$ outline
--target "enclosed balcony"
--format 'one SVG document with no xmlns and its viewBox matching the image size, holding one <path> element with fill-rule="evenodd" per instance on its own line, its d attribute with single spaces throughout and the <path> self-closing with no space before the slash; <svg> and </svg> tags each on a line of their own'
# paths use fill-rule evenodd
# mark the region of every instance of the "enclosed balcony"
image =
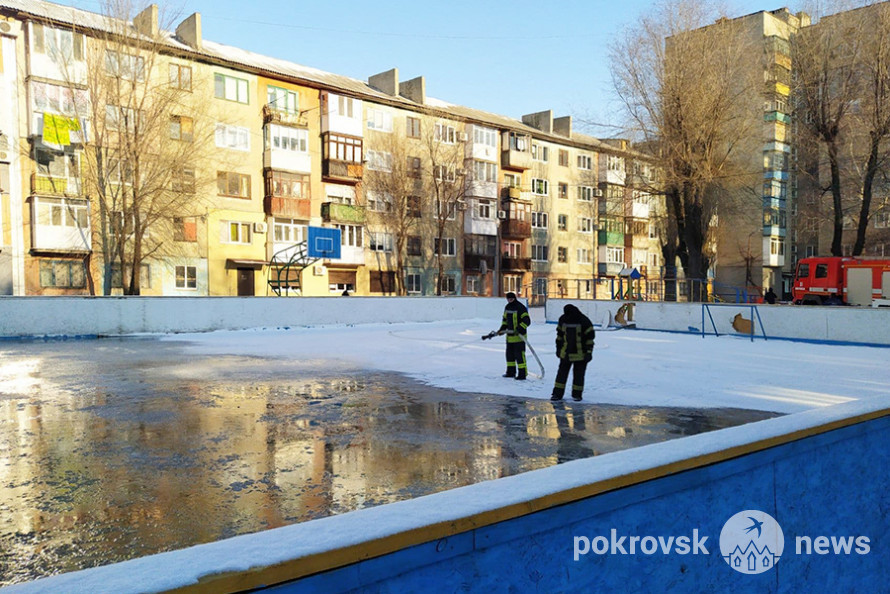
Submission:
<svg viewBox="0 0 890 594">
<path fill-rule="evenodd" d="M 503 271 L 526 271 L 531 269 L 531 258 L 517 257 L 512 257 L 505 254 L 501 261 L 501 266 Z"/>
<path fill-rule="evenodd" d="M 519 134 L 512 132 L 503 132 L 502 137 L 501 167 L 506 169 L 521 170 L 531 169 L 533 161 L 531 153 L 531 137 L 528 135 Z"/>
<path fill-rule="evenodd" d="M 338 134 L 328 132 L 323 135 L 323 148 L 322 171 L 325 180 L 353 183 L 361 181 L 363 174 L 363 141 L 361 137 Z"/>
<path fill-rule="evenodd" d="M 501 227 L 501 233 L 504 238 L 524 239 L 531 237 L 531 225 L 530 221 L 517 220 L 507 218 L 509 219 L 504 220 Z"/>
<path fill-rule="evenodd" d="M 363 165 L 360 163 L 323 159 L 323 175 L 326 180 L 351 182 L 355 183 L 362 180 L 363 174 Z"/>
<path fill-rule="evenodd" d="M 295 219 L 309 219 L 311 215 L 311 201 L 307 199 L 272 196 L 266 196 L 264 199 L 264 210 L 267 215 Z"/>
<path fill-rule="evenodd" d="M 37 252 L 70 253 L 85 253 L 91 251 L 91 230 L 89 216 L 89 204 L 87 200 L 67 198 L 34 196 L 32 200 L 32 251 Z"/>
<path fill-rule="evenodd" d="M 31 176 L 31 195 L 59 196 L 82 196 L 82 182 L 80 178 L 76 177 L 58 177 L 33 173 Z"/>
<path fill-rule="evenodd" d="M 270 104 L 265 104 L 262 110 L 263 124 L 272 123 L 282 124 L 290 126 L 304 127 L 308 127 L 308 118 L 300 112 L 296 112 L 283 109 L 277 108 Z"/>
<path fill-rule="evenodd" d="M 322 220 L 326 222 L 359 223 L 364 223 L 364 210 L 352 205 L 332 202 L 326 202 L 321 205 L 321 212 Z"/>
<path fill-rule="evenodd" d="M 483 272 L 494 270 L 494 255 L 485 255 L 471 254 L 467 253 L 465 256 L 464 267 L 466 271 Z"/>
</svg>

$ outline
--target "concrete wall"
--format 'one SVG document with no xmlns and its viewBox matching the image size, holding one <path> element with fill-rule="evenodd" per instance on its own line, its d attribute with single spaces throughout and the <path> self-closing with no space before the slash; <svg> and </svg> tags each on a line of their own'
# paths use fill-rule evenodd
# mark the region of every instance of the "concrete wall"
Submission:
<svg viewBox="0 0 890 594">
<path fill-rule="evenodd" d="M 446 297 L 439 298 L 353 297 L 254 298 L 234 297 L 7 297 L 0 299 L 0 337 L 117 335 L 121 334 L 199 332 L 228 329 L 338 324 L 420 322 L 483 318 L 500 320 L 504 305 L 503 298 Z"/>
<path fill-rule="evenodd" d="M 755 335 L 762 337 L 758 314 L 767 338 L 776 338 L 876 345 L 890 345 L 890 309 L 859 307 L 815 307 L 780 305 L 712 304 L 651 302 L 631 302 L 633 306 L 633 319 L 638 329 L 678 332 L 701 333 L 704 308 L 704 330 L 713 336 L 715 326 L 719 334 L 738 334 L 732 327 L 731 319 L 740 312 L 744 318 L 753 319 Z M 548 299 L 546 306 L 546 321 L 555 323 L 568 302 L 574 304 L 598 326 L 610 312 L 613 316 L 624 302 L 604 300 L 593 301 L 556 299 Z"/>
</svg>

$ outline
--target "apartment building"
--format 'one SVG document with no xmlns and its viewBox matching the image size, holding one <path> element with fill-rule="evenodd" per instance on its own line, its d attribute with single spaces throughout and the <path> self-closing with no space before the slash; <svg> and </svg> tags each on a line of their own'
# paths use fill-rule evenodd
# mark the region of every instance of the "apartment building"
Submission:
<svg viewBox="0 0 890 594">
<path fill-rule="evenodd" d="M 517 120 L 426 97 L 423 76 L 400 82 L 397 68 L 360 81 L 202 39 L 200 14 L 193 14 L 169 32 L 160 30 L 156 6 L 125 22 L 108 21 L 95 14 L 39 1 L 4 0 L 0 2 L 0 108 L 0 293 L 16 295 L 117 294 L 132 288 L 133 271 L 125 256 L 140 242 L 138 289 L 142 295 L 282 295 L 501 294 L 595 296 L 594 279 L 615 277 L 630 266 L 657 277 L 658 243 L 649 223 L 650 196 L 636 180 L 646 160 L 623 142 L 609 143 L 572 131 L 571 119 L 543 111 Z M 150 118 L 151 104 L 136 110 L 100 91 L 104 80 L 148 83 L 165 90 L 165 112 L 151 117 L 157 138 L 138 172 L 122 153 L 123 138 Z M 312 255 L 307 244 L 313 229 L 339 230 L 339 254 Z M 125 197 L 152 195 L 166 207 L 145 211 L 106 202 L 116 192 Z M 148 191 L 146 170 L 163 158 L 172 163 Z M 159 41 L 148 49 L 126 35 L 133 31 Z"/>
</svg>

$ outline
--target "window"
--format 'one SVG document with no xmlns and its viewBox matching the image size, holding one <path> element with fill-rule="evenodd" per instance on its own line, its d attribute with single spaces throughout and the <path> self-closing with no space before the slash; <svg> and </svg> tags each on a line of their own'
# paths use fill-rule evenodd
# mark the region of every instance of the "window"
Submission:
<svg viewBox="0 0 890 594">
<path fill-rule="evenodd" d="M 196 190 L 196 176 L 194 168 L 180 168 L 171 172 L 171 189 L 175 192 L 194 194 Z"/>
<path fill-rule="evenodd" d="M 218 171 L 217 176 L 218 195 L 246 199 L 250 199 L 251 195 L 250 182 L 250 175 L 233 172 L 228 172 Z"/>
<path fill-rule="evenodd" d="M 442 200 L 436 200 L 436 215 L 437 219 L 441 219 L 443 214 L 447 220 L 456 220 L 457 201 L 447 201 L 443 204 Z"/>
<path fill-rule="evenodd" d="M 308 130 L 304 128 L 297 128 L 286 126 L 282 126 L 275 124 L 269 124 L 264 128 L 265 136 L 265 149 L 282 150 L 301 153 L 308 153 Z"/>
<path fill-rule="evenodd" d="M 569 155 L 568 151 L 563 149 L 559 149 L 558 154 L 558 163 L 560 166 L 569 167 Z"/>
<path fill-rule="evenodd" d="M 216 98 L 245 104 L 249 104 L 248 87 L 248 81 L 246 80 L 219 73 L 214 73 L 214 93 Z"/>
<path fill-rule="evenodd" d="M 171 139 L 186 142 L 193 142 L 194 126 L 193 119 L 185 116 L 171 116 L 169 128 L 169 135 Z"/>
<path fill-rule="evenodd" d="M 74 116 L 79 114 L 83 117 L 89 115 L 89 92 L 84 89 L 74 89 L 64 86 L 35 81 L 31 81 L 32 100 L 33 112 L 38 113 L 49 112 Z"/>
<path fill-rule="evenodd" d="M 368 161 L 368 170 L 391 172 L 392 170 L 392 154 L 388 152 L 369 150 L 367 151 Z"/>
<path fill-rule="evenodd" d="M 302 242 L 307 234 L 307 226 L 305 222 L 293 219 L 276 218 L 273 220 L 272 233 L 273 239 L 275 243 L 290 244 L 296 244 Z M 342 233 L 341 235 L 341 243 L 342 241 Z"/>
<path fill-rule="evenodd" d="M 504 275 L 504 292 L 513 292 L 517 294 L 517 295 L 521 295 L 522 282 L 522 277 L 518 275 Z"/>
<path fill-rule="evenodd" d="M 578 217 L 578 231 L 582 233 L 592 233 L 593 229 L 593 219 L 589 217 Z"/>
<path fill-rule="evenodd" d="M 827 278 L 828 274 L 828 268 L 827 264 L 817 264 L 815 271 L 815 278 Z"/>
<path fill-rule="evenodd" d="M 593 187 L 587 186 L 580 186 L 578 189 L 578 201 L 591 202 L 594 194 L 594 190 Z"/>
<path fill-rule="evenodd" d="M 588 170 L 592 169 L 592 157 L 585 155 L 578 155 L 577 160 L 577 165 L 579 169 Z"/>
<path fill-rule="evenodd" d="M 66 188 L 69 179 L 75 179 L 80 177 L 80 156 L 79 152 L 69 153 L 52 151 L 40 148 L 36 149 L 37 174 L 42 177 L 65 179 Z"/>
<path fill-rule="evenodd" d="M 275 86 L 269 85 L 267 88 L 267 103 L 272 109 L 294 115 L 299 114 L 299 93 L 295 91 Z"/>
<path fill-rule="evenodd" d="M 521 152 L 529 152 L 530 137 L 526 135 L 521 135 L 510 131 L 509 136 L 509 149 Z"/>
<path fill-rule="evenodd" d="M 441 240 L 434 242 L 434 255 L 452 256 L 456 255 L 456 238 L 441 238 Z"/>
<path fill-rule="evenodd" d="M 130 272 L 132 268 L 129 266 L 125 266 L 126 275 L 121 275 L 121 269 L 119 264 L 112 264 L 111 273 L 111 287 L 118 289 L 122 288 L 125 281 L 128 285 L 130 281 Z M 140 264 L 140 288 L 151 288 L 151 279 L 150 268 L 148 264 Z"/>
<path fill-rule="evenodd" d="M 545 146 L 540 145 L 536 143 L 532 143 L 531 150 L 532 158 L 537 161 L 544 162 L 549 162 L 549 148 Z"/>
<path fill-rule="evenodd" d="M 558 183 L 558 197 L 561 199 L 568 199 L 568 184 L 564 183 Z"/>
<path fill-rule="evenodd" d="M 568 215 L 564 214 L 558 214 L 558 231 L 567 231 L 568 225 Z"/>
<path fill-rule="evenodd" d="M 173 219 L 174 233 L 174 241 L 189 242 L 197 242 L 197 221 L 196 217 L 176 217 Z"/>
<path fill-rule="evenodd" d="M 875 228 L 886 228 L 890 227 L 890 210 L 886 211 L 882 211 L 875 213 L 874 218 L 874 224 Z"/>
<path fill-rule="evenodd" d="M 485 200 L 479 200 L 475 202 L 474 213 L 476 219 L 486 219 L 490 220 L 495 218 L 495 206 L 493 202 Z"/>
<path fill-rule="evenodd" d="M 577 260 L 579 264 L 591 264 L 591 250 L 586 248 L 577 248 Z"/>
<path fill-rule="evenodd" d="M 43 226 L 68 227 L 83 230 L 89 230 L 89 203 L 84 200 L 78 200 L 63 198 L 36 197 L 37 224 Z"/>
<path fill-rule="evenodd" d="M 248 223 L 233 221 L 221 221 L 221 243 L 251 244 L 250 224 Z"/>
<path fill-rule="evenodd" d="M 266 174 L 266 186 L 265 190 L 267 196 L 291 198 L 302 198 L 306 199 L 310 198 L 310 184 L 308 175 L 288 173 L 275 170 L 268 170 Z"/>
<path fill-rule="evenodd" d="M 126 131 L 133 134 L 137 129 L 137 123 L 141 129 L 144 123 L 144 116 L 143 112 L 129 108 L 112 105 L 106 105 L 106 116 L 105 123 L 107 130 Z"/>
<path fill-rule="evenodd" d="M 456 180 L 456 173 L 453 167 L 442 165 L 438 165 L 434 167 L 434 176 L 437 181 L 453 182 Z"/>
<path fill-rule="evenodd" d="M 46 54 L 55 61 L 66 60 L 72 57 L 77 61 L 84 61 L 84 35 L 79 33 L 73 33 L 69 30 L 56 29 L 32 22 L 32 32 L 34 36 L 33 45 L 35 53 Z"/>
<path fill-rule="evenodd" d="M 357 163 L 362 163 L 363 143 L 361 138 L 340 135 L 331 133 L 326 135 L 326 158 L 333 160 Z"/>
<path fill-rule="evenodd" d="M 412 138 L 420 138 L 421 134 L 421 122 L 419 118 L 412 117 L 408 116 L 406 119 L 406 136 Z"/>
<path fill-rule="evenodd" d="M 422 290 L 421 281 L 421 275 L 416 273 L 405 274 L 405 283 L 408 294 L 420 294 Z"/>
<path fill-rule="evenodd" d="M 781 238 L 771 237 L 770 240 L 770 254 L 776 256 L 784 256 L 784 243 Z"/>
<path fill-rule="evenodd" d="M 215 132 L 215 143 L 218 148 L 226 148 L 243 151 L 250 151 L 250 130 L 246 127 L 233 126 L 217 122 Z"/>
<path fill-rule="evenodd" d="M 534 228 L 539 228 L 544 229 L 548 228 L 549 222 L 549 214 L 545 212 L 531 212 L 531 226 Z"/>
<path fill-rule="evenodd" d="M 475 126 L 474 129 L 474 144 L 476 144 L 496 148 L 497 144 L 497 135 L 496 131 L 492 129 Z"/>
<path fill-rule="evenodd" d="M 376 212 L 382 212 L 386 213 L 393 212 L 393 197 L 391 194 L 372 191 L 367 191 L 367 206 L 368 210 Z"/>
<path fill-rule="evenodd" d="M 417 157 L 408 156 L 407 159 L 407 164 L 406 173 L 407 177 L 416 179 L 421 177 L 421 159 Z"/>
<path fill-rule="evenodd" d="M 531 249 L 531 260 L 536 261 L 546 262 L 548 259 L 548 245 L 542 245 L 532 244 Z"/>
<path fill-rule="evenodd" d="M 406 248 L 406 252 L 408 256 L 422 256 L 422 238 L 419 236 L 412 236 L 407 236 Z"/>
<path fill-rule="evenodd" d="M 479 293 L 480 285 L 480 279 L 478 275 L 467 275 L 466 280 L 467 294 L 475 295 Z"/>
<path fill-rule="evenodd" d="M 649 239 L 656 239 L 658 238 L 656 226 L 654 224 L 650 223 L 648 226 L 648 233 Z"/>
<path fill-rule="evenodd" d="M 453 295 L 457 293 L 457 285 L 456 276 L 452 274 L 445 274 L 441 279 L 441 291 L 443 295 L 446 294 Z"/>
<path fill-rule="evenodd" d="M 393 236 L 391 233 L 379 232 L 369 232 L 369 248 L 371 251 L 382 252 L 393 252 Z"/>
<path fill-rule="evenodd" d="M 609 264 L 624 264 L 624 247 L 607 247 L 606 252 L 606 262 Z"/>
<path fill-rule="evenodd" d="M 532 193 L 543 196 L 549 196 L 549 183 L 547 180 L 536 178 L 532 178 L 531 183 Z"/>
<path fill-rule="evenodd" d="M 422 218 L 421 196 L 408 196 L 406 199 L 406 213 L 408 217 L 415 218 Z"/>
<path fill-rule="evenodd" d="M 504 242 L 503 247 L 504 252 L 503 255 L 506 258 L 510 258 L 517 259 L 521 257 L 522 249 L 522 243 L 514 242 L 510 242 Z"/>
<path fill-rule="evenodd" d="M 360 117 L 359 110 L 355 109 L 356 105 L 356 100 L 350 97 L 331 95 L 333 101 L 335 98 L 337 102 L 337 114 L 345 118 L 356 119 Z"/>
<path fill-rule="evenodd" d="M 175 266 L 175 286 L 179 289 L 197 289 L 197 268 L 194 266 Z"/>
<path fill-rule="evenodd" d="M 473 161 L 474 181 L 491 182 L 497 182 L 497 166 L 493 163 L 478 161 Z"/>
<path fill-rule="evenodd" d="M 341 246 L 359 248 L 363 246 L 363 227 L 358 225 L 336 225 L 341 231 Z"/>
<path fill-rule="evenodd" d="M 567 247 L 557 247 L 557 261 L 560 263 L 567 263 Z"/>
<path fill-rule="evenodd" d="M 129 80 L 141 82 L 145 81 L 145 59 L 141 56 L 132 55 L 111 50 L 106 50 L 105 55 L 105 71 L 107 75 L 122 78 Z"/>
<path fill-rule="evenodd" d="M 456 131 L 454 127 L 439 123 L 436 123 L 435 128 L 434 137 L 435 141 L 447 144 L 454 144 L 456 141 Z"/>
<path fill-rule="evenodd" d="M 392 113 L 379 109 L 373 108 L 367 108 L 367 128 L 370 130 L 375 130 L 390 133 L 393 129 Z"/>
<path fill-rule="evenodd" d="M 510 188 L 519 188 L 521 185 L 521 177 L 517 174 L 510 174 L 508 173 L 504 175 L 504 186 Z"/>
<path fill-rule="evenodd" d="M 84 288 L 86 284 L 85 268 L 83 262 L 79 260 L 40 260 L 40 281 L 41 287 L 71 288 Z"/>
<path fill-rule="evenodd" d="M 813 245 L 807 245 L 806 248 L 806 257 L 815 257 L 817 254 L 817 246 Z"/>
<path fill-rule="evenodd" d="M 192 71 L 191 67 L 171 63 L 169 66 L 169 81 L 172 86 L 181 90 L 190 91 L 192 90 Z"/>
</svg>

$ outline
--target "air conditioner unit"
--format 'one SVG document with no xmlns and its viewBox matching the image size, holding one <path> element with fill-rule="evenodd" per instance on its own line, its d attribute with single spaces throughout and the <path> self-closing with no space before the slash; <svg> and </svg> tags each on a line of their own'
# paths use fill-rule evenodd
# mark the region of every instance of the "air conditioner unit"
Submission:
<svg viewBox="0 0 890 594">
<path fill-rule="evenodd" d="M 253 225 L 253 229 L 255 233 L 266 233 L 267 231 L 267 223 L 263 222 L 255 222 Z"/>
<path fill-rule="evenodd" d="M 598 189 L 594 189 L 594 196 L 598 197 L 602 197 L 603 195 L 603 191 L 604 190 L 596 188 Z"/>
<path fill-rule="evenodd" d="M 313 269 L 313 274 L 316 276 L 323 276 L 326 274 L 327 270 L 325 266 L 315 266 Z"/>
<path fill-rule="evenodd" d="M 468 138 L 468 134 L 464 132 L 460 133 L 459 134 L 459 138 L 461 142 L 467 142 L 469 137 Z"/>
<path fill-rule="evenodd" d="M 507 212 L 504 210 L 498 210 L 497 217 L 498 215 L 498 219 L 502 219 L 502 220 L 507 218 Z"/>
</svg>

